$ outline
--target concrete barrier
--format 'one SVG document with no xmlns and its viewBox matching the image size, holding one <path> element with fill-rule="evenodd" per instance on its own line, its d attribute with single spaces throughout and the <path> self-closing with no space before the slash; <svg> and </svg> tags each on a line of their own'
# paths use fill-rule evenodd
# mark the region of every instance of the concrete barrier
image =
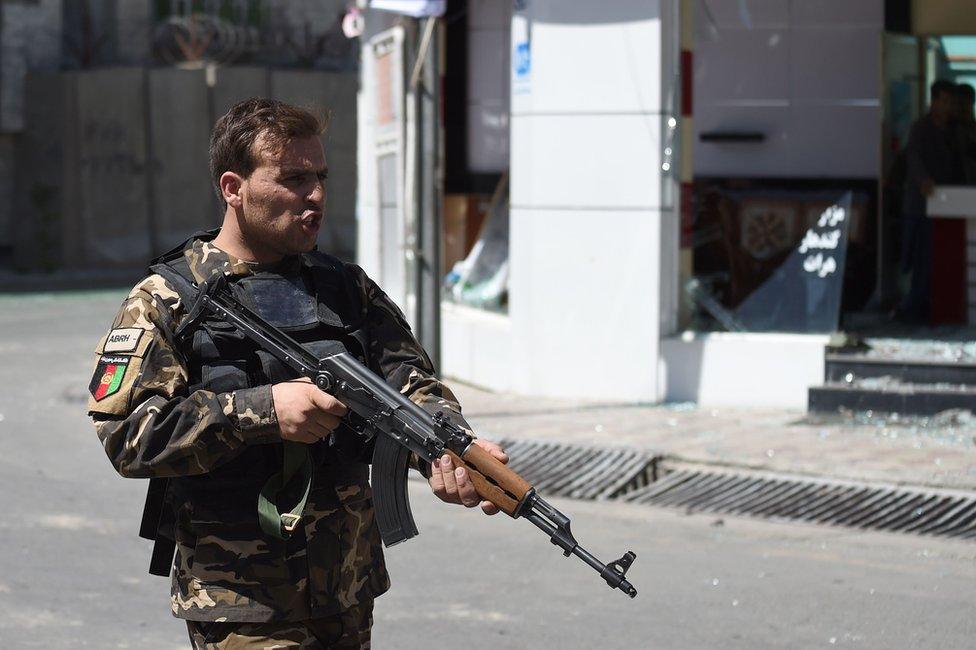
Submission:
<svg viewBox="0 0 976 650">
<path fill-rule="evenodd" d="M 332 125 L 324 140 L 330 171 L 327 224 L 320 238 L 320 249 L 351 260 L 355 254 L 356 130 L 357 73 L 337 73 L 309 70 L 272 70 L 260 67 L 197 69 L 119 67 L 59 73 L 33 73 L 28 76 L 25 95 L 27 122 L 17 145 L 19 161 L 16 177 L 15 217 L 11 226 L 15 267 L 24 271 L 137 269 L 145 265 L 149 258 L 170 248 L 195 231 L 219 225 L 222 208 L 213 191 L 208 168 L 208 142 L 213 122 L 236 102 L 252 96 L 272 96 L 288 102 L 324 110 L 332 115 Z"/>
<path fill-rule="evenodd" d="M 215 194 L 211 189 L 208 159 L 208 147 L 211 125 L 208 92 L 204 70 L 183 70 L 173 68 L 154 70 L 150 75 L 149 109 L 153 166 L 153 207 L 152 214 L 157 250 L 167 250 L 177 245 L 194 232 L 219 226 L 221 214 Z"/>
</svg>

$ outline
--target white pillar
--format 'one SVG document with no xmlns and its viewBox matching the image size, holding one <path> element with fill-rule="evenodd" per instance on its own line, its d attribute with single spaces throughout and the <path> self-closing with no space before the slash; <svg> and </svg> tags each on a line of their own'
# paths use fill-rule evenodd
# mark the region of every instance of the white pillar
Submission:
<svg viewBox="0 0 976 650">
<path fill-rule="evenodd" d="M 529 0 L 517 4 L 512 26 L 510 312 L 514 391 L 548 396 L 657 401 L 664 394 L 658 354 L 663 325 L 673 319 L 672 309 L 677 235 L 669 173 L 662 175 L 662 137 L 671 114 L 671 50 L 674 40 L 672 0 L 618 0 L 608 3 L 573 3 L 562 0 Z"/>
</svg>

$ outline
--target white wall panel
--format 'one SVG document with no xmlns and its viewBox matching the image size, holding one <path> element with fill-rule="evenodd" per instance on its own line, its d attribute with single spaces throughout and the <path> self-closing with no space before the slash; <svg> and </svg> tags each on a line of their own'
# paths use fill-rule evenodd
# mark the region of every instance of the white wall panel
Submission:
<svg viewBox="0 0 976 650">
<path fill-rule="evenodd" d="M 698 0 L 695 9 L 698 22 L 696 29 L 708 29 L 713 26 L 718 28 L 781 27 L 788 25 L 789 19 L 789 6 L 781 0 Z"/>
<path fill-rule="evenodd" d="M 792 126 L 789 140 L 792 150 L 791 172 L 798 175 L 834 178 L 869 177 L 877 176 L 880 172 L 880 137 L 881 111 L 879 106 L 827 106 L 807 105 L 792 107 L 791 112 Z"/>
<path fill-rule="evenodd" d="M 789 134 L 791 126 L 791 112 L 788 105 L 770 106 L 732 106 L 700 105 L 696 111 L 694 123 L 696 134 L 717 131 L 761 132 L 766 138 L 763 143 L 743 142 L 738 143 L 718 142 L 702 142 L 697 137 L 693 143 L 693 158 L 695 174 L 701 176 L 748 175 L 778 175 L 782 173 L 782 161 L 792 155 Z"/>
<path fill-rule="evenodd" d="M 660 204 L 659 154 L 660 142 L 660 117 L 656 115 L 534 115 L 514 117 L 512 126 L 513 166 L 518 172 L 511 180 L 511 202 L 516 207 L 533 206 L 576 208 L 595 207 L 645 209 L 657 208 Z"/>
<path fill-rule="evenodd" d="M 553 396 L 586 396 L 598 399 L 629 400 L 647 399 L 654 395 L 657 361 L 657 292 L 653 281 L 661 269 L 657 254 L 661 214 L 656 211 L 617 212 L 513 209 L 511 215 L 511 258 L 513 282 L 511 301 L 514 353 L 520 364 L 520 375 L 515 379 L 518 391 Z"/>
<path fill-rule="evenodd" d="M 498 391 L 513 391 L 512 377 L 519 374 L 522 363 L 514 364 L 513 353 L 512 326 L 509 317 L 451 303 L 443 302 L 441 311 L 442 325 L 442 367 L 437 370 L 442 375 L 454 378 L 460 378 L 486 388 Z"/>
<path fill-rule="evenodd" d="M 714 38 L 699 41 L 696 45 L 695 58 L 695 83 L 694 96 L 696 104 L 702 106 L 736 100 L 787 100 L 790 94 L 789 33 L 783 29 L 727 29 Z"/>
<path fill-rule="evenodd" d="M 793 45 L 790 56 L 792 89 L 792 100 L 797 103 L 822 103 L 829 100 L 843 103 L 868 100 L 879 104 L 879 87 L 881 76 L 881 32 L 876 27 L 833 29 L 811 28 L 792 29 L 791 34 Z"/>
<path fill-rule="evenodd" d="M 791 16 L 790 21 L 792 26 L 828 25 L 835 27 L 867 27 L 876 28 L 884 23 L 884 3 L 877 0 L 792 0 L 790 7 Z"/>
<path fill-rule="evenodd" d="M 764 134 L 765 141 L 758 143 L 695 142 L 693 152 L 695 172 L 698 176 L 767 177 L 803 177 L 846 178 L 868 176 L 880 166 L 880 148 L 874 135 L 880 124 L 880 108 L 876 106 L 793 105 L 774 107 L 703 107 L 696 117 L 696 129 L 699 133 L 713 131 L 754 131 Z"/>
<path fill-rule="evenodd" d="M 883 29 L 883 3 L 879 0 L 769 0 L 758 4 L 704 0 L 696 6 L 696 41 L 694 59 L 694 171 L 696 175 L 735 177 L 874 177 L 880 175 L 881 95 L 881 36 Z M 746 144 L 702 143 L 699 135 L 715 131 L 752 131 L 765 134 L 764 142 Z"/>
<path fill-rule="evenodd" d="M 661 79 L 660 72 L 661 50 L 660 24 L 654 8 L 658 3 L 615 0 L 620 11 L 626 11 L 628 5 L 644 5 L 643 19 L 613 22 L 614 12 L 609 8 L 604 12 L 607 22 L 587 22 L 571 18 L 573 13 L 590 14 L 592 7 L 566 5 L 567 20 L 552 23 L 536 20 L 531 21 L 531 75 L 528 92 L 514 94 L 512 98 L 512 114 L 532 113 L 657 112 L 661 104 Z M 535 7 L 539 3 L 529 3 L 530 11 Z"/>
</svg>

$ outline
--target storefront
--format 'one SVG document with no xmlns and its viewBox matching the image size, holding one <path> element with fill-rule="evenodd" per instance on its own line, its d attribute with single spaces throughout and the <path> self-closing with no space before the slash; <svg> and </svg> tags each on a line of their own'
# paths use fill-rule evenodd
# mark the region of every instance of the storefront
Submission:
<svg viewBox="0 0 976 650">
<path fill-rule="evenodd" d="M 552 0 L 447 2 L 438 33 L 443 115 L 439 146 L 444 290 L 440 313 L 441 370 L 447 375 L 493 389 L 549 396 L 805 408 L 808 388 L 824 381 L 825 348 L 833 331 L 900 336 L 926 335 L 889 320 L 900 296 L 900 217 L 892 206 L 892 169 L 912 122 L 924 111 L 927 83 L 937 76 L 965 82 L 975 60 L 964 41 L 947 38 L 951 30 L 974 33 L 958 15 L 964 2 L 842 2 L 663 0 L 659 2 L 569 3 Z M 411 219 L 390 209 L 397 196 L 373 186 L 377 174 L 360 166 L 360 242 L 393 242 L 359 253 L 362 263 L 396 291 L 409 316 L 416 306 L 407 282 L 386 279 L 404 259 L 389 232 L 409 232 Z M 969 316 L 966 234 L 954 242 L 957 254 L 941 273 L 964 288 L 933 301 L 954 318 L 923 324 L 964 328 Z M 378 93 L 367 59 L 390 33 L 377 30 L 365 43 L 361 123 L 374 119 Z M 394 141 L 409 129 L 366 128 L 367 145 L 399 151 Z M 966 211 L 967 195 L 951 193 L 942 212 L 954 219 Z"/>
</svg>

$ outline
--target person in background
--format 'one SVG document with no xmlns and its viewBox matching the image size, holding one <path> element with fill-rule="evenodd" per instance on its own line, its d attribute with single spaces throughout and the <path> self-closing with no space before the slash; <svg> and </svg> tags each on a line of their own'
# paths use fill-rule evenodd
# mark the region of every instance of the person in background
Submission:
<svg viewBox="0 0 976 650">
<path fill-rule="evenodd" d="M 910 287 L 895 315 L 896 319 L 912 324 L 923 324 L 929 321 L 932 274 L 932 227 L 926 213 L 926 200 L 933 192 L 936 185 L 962 183 L 964 175 L 954 136 L 953 122 L 958 113 L 957 106 L 958 89 L 954 83 L 944 80 L 937 80 L 930 87 L 930 110 L 912 125 L 905 152 L 907 169 L 903 201 L 903 233 L 901 263 L 902 272 L 911 273 Z"/>
<path fill-rule="evenodd" d="M 972 85 L 964 83 L 957 86 L 957 113 L 955 125 L 956 143 L 961 161 L 963 176 L 963 180 L 966 185 L 976 185 L 976 114 L 973 109 L 976 104 L 976 90 Z"/>
</svg>

